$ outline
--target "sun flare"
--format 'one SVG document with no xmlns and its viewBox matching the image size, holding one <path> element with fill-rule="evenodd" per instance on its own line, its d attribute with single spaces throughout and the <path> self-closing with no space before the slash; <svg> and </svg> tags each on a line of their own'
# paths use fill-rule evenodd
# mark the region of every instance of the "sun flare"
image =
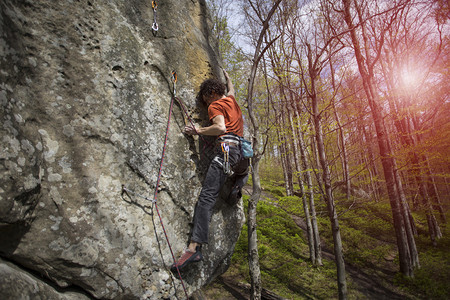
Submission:
<svg viewBox="0 0 450 300">
<path fill-rule="evenodd" d="M 421 76 L 420 72 L 418 68 L 407 67 L 402 69 L 401 68 L 400 77 L 400 82 L 403 88 L 408 91 L 411 91 L 416 88 L 420 85 L 421 77 Z"/>
</svg>

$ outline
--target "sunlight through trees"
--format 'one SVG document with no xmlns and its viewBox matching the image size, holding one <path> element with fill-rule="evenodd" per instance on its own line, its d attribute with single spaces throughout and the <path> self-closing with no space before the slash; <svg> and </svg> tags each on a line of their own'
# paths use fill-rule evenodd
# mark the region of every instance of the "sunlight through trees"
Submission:
<svg viewBox="0 0 450 300">
<path fill-rule="evenodd" d="M 222 28 L 221 43 L 228 45 L 221 48 L 225 67 L 233 72 L 237 83 L 252 83 L 240 85 L 241 100 L 252 99 L 248 106 L 252 125 L 248 128 L 253 135 L 256 148 L 262 147 L 266 150 L 261 158 L 262 165 L 280 170 L 278 177 L 284 184 L 286 195 L 298 196 L 304 211 L 311 260 L 317 265 L 321 264 L 320 249 L 314 201 L 324 200 L 327 204 L 334 241 L 334 251 L 338 272 L 339 299 L 346 299 L 344 255 L 340 241 L 339 217 L 349 210 L 357 209 L 358 203 L 390 203 L 395 238 L 397 242 L 400 270 L 406 276 L 413 277 L 415 269 L 420 268 L 416 239 L 418 235 L 414 214 L 422 214 L 426 217 L 431 244 L 437 245 L 442 235 L 440 227 L 446 223 L 445 213 L 449 203 L 450 147 L 450 97 L 448 4 L 443 1 L 426 1 L 404 0 L 386 1 L 350 0 L 282 1 L 265 31 L 261 20 L 252 10 L 267 13 L 275 2 L 258 0 L 236 1 L 245 22 L 234 28 Z M 233 15 L 221 15 L 220 23 L 229 21 Z M 247 53 L 250 46 L 256 47 L 257 52 Z M 254 70 L 256 58 L 261 61 Z M 264 54 L 255 58 L 252 53 Z M 259 33 L 264 33 L 262 42 Z"/>
</svg>

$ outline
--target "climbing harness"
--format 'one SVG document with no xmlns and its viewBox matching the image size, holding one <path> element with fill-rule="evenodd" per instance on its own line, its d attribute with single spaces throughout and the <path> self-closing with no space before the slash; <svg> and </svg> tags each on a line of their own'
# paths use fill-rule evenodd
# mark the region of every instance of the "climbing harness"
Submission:
<svg viewBox="0 0 450 300">
<path fill-rule="evenodd" d="M 159 27 L 157 23 L 157 4 L 155 0 L 153 0 L 152 3 L 152 7 L 153 11 L 154 21 L 152 25 L 152 29 L 154 34 L 158 31 Z"/>
<path fill-rule="evenodd" d="M 229 176 L 233 175 L 233 171 L 230 164 L 229 157 L 230 146 L 240 147 L 240 141 L 241 137 L 232 133 L 228 133 L 219 137 L 218 142 L 220 143 L 222 151 L 224 155 L 223 162 L 223 164 L 218 160 L 215 161 L 222 165 L 223 170 L 226 175 Z"/>
<path fill-rule="evenodd" d="M 153 200 L 151 200 L 147 197 L 138 194 L 127 188 L 122 185 L 122 191 L 129 192 L 152 202 L 152 207 L 154 206 L 158 215 L 160 222 L 162 228 L 169 248 L 174 262 L 177 262 L 174 254 L 166 231 L 158 208 L 157 203 L 157 199 L 162 171 L 165 154 L 167 143 L 169 131 L 171 116 L 172 116 L 173 106 L 175 98 L 176 88 L 176 83 L 177 79 L 176 76 L 176 72 L 172 72 L 172 81 L 174 85 L 174 90 L 173 88 L 174 95 L 171 99 L 169 112 L 164 143 L 161 158 L 157 180 L 155 188 Z M 187 299 L 189 299 L 189 297 L 182 278 L 180 271 L 177 266 L 177 272 Z"/>
</svg>

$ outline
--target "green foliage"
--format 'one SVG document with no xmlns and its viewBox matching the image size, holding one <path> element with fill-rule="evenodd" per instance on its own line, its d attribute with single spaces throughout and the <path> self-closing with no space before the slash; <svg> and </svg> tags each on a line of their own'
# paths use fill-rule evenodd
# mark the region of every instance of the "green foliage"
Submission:
<svg viewBox="0 0 450 300">
<path fill-rule="evenodd" d="M 285 194 L 285 188 L 283 183 L 282 182 L 274 181 L 261 180 L 261 187 L 262 185 L 264 191 L 278 197 L 283 197 Z"/>
<path fill-rule="evenodd" d="M 304 212 L 303 203 L 301 199 L 299 197 L 295 196 L 287 196 L 285 197 L 280 197 L 278 202 L 279 206 L 286 210 L 288 213 L 300 216 L 304 216 Z"/>
<path fill-rule="evenodd" d="M 390 251 L 396 248 L 392 245 L 380 244 L 379 240 L 370 236 L 359 230 L 345 226 L 341 226 L 341 235 L 343 242 L 343 246 L 346 259 L 354 265 L 360 267 L 371 267 L 382 264 L 386 255 Z"/>
<path fill-rule="evenodd" d="M 273 205 L 272 200 L 261 199 L 257 207 L 257 220 L 258 248 L 263 285 L 269 289 L 288 299 L 302 299 L 313 297 L 327 299 L 336 297 L 337 285 L 335 280 L 336 272 L 334 263 L 326 261 L 323 267 L 317 268 L 313 266 L 309 260 L 309 251 L 305 237 L 302 231 L 295 223 L 287 212 Z M 233 254 L 231 272 L 238 272 L 240 276 L 248 279 L 247 242 L 248 237 L 247 226 L 244 226 Z M 276 195 L 280 192 L 275 183 L 264 185 L 265 190 L 272 189 Z M 285 204 L 291 209 L 288 204 L 290 200 L 294 201 L 296 197 L 284 197 Z M 248 206 L 248 196 L 244 196 L 244 206 Z"/>
<path fill-rule="evenodd" d="M 346 211 L 340 218 L 346 226 L 353 228 L 370 237 L 380 240 L 395 243 L 395 237 L 393 234 L 394 231 L 392 223 L 391 210 L 389 205 L 371 202 L 365 205 L 356 206 L 354 209 Z"/>
<path fill-rule="evenodd" d="M 337 205 L 340 214 L 339 221 L 346 264 L 357 268 L 366 273 L 377 277 L 387 289 L 403 288 L 404 293 L 409 293 L 423 299 L 450 299 L 448 284 L 450 280 L 450 250 L 449 228 L 443 228 L 443 237 L 438 243 L 438 247 L 434 248 L 426 235 L 416 237 L 420 255 L 421 269 L 416 270 L 414 279 L 408 279 L 398 275 L 394 278 L 385 274 L 398 272 L 397 252 L 394 232 L 392 224 L 392 212 L 388 202 L 355 202 L 352 207 L 344 200 L 340 200 Z M 267 196 L 263 196 L 257 206 L 257 220 L 258 248 L 263 286 L 288 299 L 324 299 L 337 298 L 336 267 L 334 261 L 323 258 L 324 265 L 319 267 L 313 266 L 310 261 L 306 235 L 293 220 L 292 215 L 303 217 L 304 213 L 301 199 L 297 197 L 288 197 L 284 195 L 284 186 L 282 182 L 262 180 L 262 185 Z M 249 282 L 247 254 L 248 249 L 247 245 L 248 233 L 245 225 L 238 240 L 232 260 L 232 266 L 229 272 L 233 272 Z M 330 221 L 326 212 L 326 204 L 322 201 L 316 201 L 320 234 L 323 241 L 322 246 L 332 253 L 333 243 Z M 358 283 L 347 277 L 349 299 L 365 299 L 358 288 Z M 414 214 L 420 232 L 425 232 L 426 220 L 424 215 Z M 248 205 L 248 196 L 244 196 L 244 207 Z"/>
<path fill-rule="evenodd" d="M 437 247 L 433 247 L 428 237 L 422 236 L 417 239 L 417 244 L 419 251 L 419 256 L 421 268 L 416 270 L 415 269 L 414 278 L 406 278 L 399 273 L 396 276 L 396 283 L 401 286 L 424 299 L 450 299 L 450 288 L 448 283 L 450 282 L 450 250 L 450 240 L 449 235 L 450 231 L 448 226 L 446 227 L 442 227 L 443 238 L 439 239 Z"/>
<path fill-rule="evenodd" d="M 268 187 L 264 190 L 266 191 L 273 194 L 274 196 L 283 197 L 285 194 L 285 188 L 283 187 L 278 187 L 274 186 L 272 187 Z"/>
<path fill-rule="evenodd" d="M 282 166 L 278 163 L 276 159 L 268 158 L 266 158 L 260 161 L 260 177 L 267 181 L 267 183 L 270 181 L 282 181 L 283 179 L 283 173 Z"/>
<path fill-rule="evenodd" d="M 263 189 L 270 197 L 261 200 L 257 208 L 259 249 L 264 287 L 273 288 L 283 296 L 290 299 L 319 298 L 326 299 L 336 297 L 336 275 L 334 263 L 326 261 L 324 267 L 314 268 L 308 261 L 309 254 L 304 234 L 292 220 L 292 215 L 303 217 L 302 201 L 298 197 L 286 197 L 280 157 L 283 153 L 279 148 L 281 140 L 276 135 L 290 136 L 290 127 L 276 121 L 276 115 L 267 105 L 269 97 L 275 101 L 274 109 L 281 103 L 284 86 L 297 87 L 300 79 L 296 67 L 305 64 L 304 57 L 294 60 L 280 51 L 274 55 L 281 61 L 267 73 L 279 75 L 280 84 L 269 78 L 266 86 L 262 75 L 258 72 L 253 93 L 254 111 L 260 126 L 268 128 L 269 139 L 266 156 L 261 160 L 260 173 Z M 367 162 L 373 160 L 368 150 L 374 153 L 376 143 L 370 121 L 365 121 L 367 103 L 361 90 L 361 78 L 347 67 L 352 65 L 345 56 L 335 54 L 330 59 L 336 68 L 336 79 L 340 80 L 339 88 L 332 88 L 328 69 L 319 74 L 321 78 L 316 83 L 316 92 L 320 97 L 319 106 L 322 128 L 325 133 L 324 144 L 333 178 L 339 178 L 343 168 L 340 163 L 340 153 L 338 129 L 342 129 L 347 150 L 352 184 L 358 187 L 366 187 L 374 181 L 384 181 L 370 173 Z M 396 240 L 392 222 L 392 211 L 388 202 L 348 202 L 341 190 L 335 189 L 335 196 L 346 263 L 380 276 L 381 268 L 389 274 L 398 270 L 396 254 Z M 405 147 L 392 138 L 393 153 L 399 166 L 408 165 L 408 152 L 426 153 L 431 166 L 443 165 L 449 161 L 449 138 L 448 103 L 441 102 L 448 89 L 440 80 L 445 81 L 445 76 L 436 76 L 443 78 L 430 85 L 434 95 L 415 95 L 415 100 L 421 100 L 425 105 L 420 104 L 407 111 L 419 121 L 428 110 L 433 111 L 433 124 L 440 124 L 431 131 L 423 126 L 424 131 L 420 133 L 422 142 L 414 148 Z M 422 268 L 416 271 L 415 279 L 398 279 L 397 283 L 422 298 L 450 299 L 447 284 L 449 280 L 448 233 L 446 232 L 437 249 L 433 249 L 428 238 L 421 235 L 417 238 Z M 233 41 L 233 31 L 229 26 L 233 16 L 222 11 L 229 5 L 224 0 L 207 0 L 213 11 L 214 35 L 218 37 L 221 58 L 234 83 L 238 102 L 243 104 L 247 93 L 248 73 L 251 62 Z M 325 202 L 316 194 L 316 208 L 320 233 L 328 252 L 332 252 L 333 239 Z M 248 279 L 247 244 L 247 227 L 244 226 L 233 257 L 233 264 L 241 276 Z M 300 114 L 300 125 L 306 137 L 314 133 L 314 128 L 308 120 L 310 117 L 307 106 L 305 112 Z M 426 222 L 424 214 L 414 214 L 418 227 L 419 234 L 427 235 Z M 326 25 L 320 13 L 315 11 L 310 16 L 317 18 L 309 24 Z M 394 111 L 386 118 L 387 126 L 393 126 L 392 119 L 398 117 Z M 307 88 L 311 88 L 311 78 L 306 74 L 301 74 Z M 277 50 L 285 49 L 284 38 L 280 44 L 274 44 Z M 340 126 L 333 116 L 334 112 L 340 116 Z M 443 75 L 446 69 L 443 65 L 437 72 Z M 331 100 L 336 96 L 339 100 L 332 107 Z M 314 153 L 307 153 L 309 159 L 314 162 Z M 394 84 L 393 94 L 397 97 L 398 87 Z M 445 15 L 436 11 L 436 20 Z M 377 73 L 377 78 L 383 81 L 383 74 Z M 392 276 L 384 280 L 392 283 Z M 317 175 L 321 177 L 321 170 L 316 170 Z M 374 163 L 380 167 L 378 157 Z M 411 57 L 419 57 L 411 51 Z M 356 293 L 352 297 L 363 298 Z M 410 41 L 406 34 L 403 40 Z M 294 87 L 288 93 L 295 93 Z M 400 32 L 419 32 L 413 30 Z M 284 60 L 289 67 L 285 69 Z"/>
</svg>

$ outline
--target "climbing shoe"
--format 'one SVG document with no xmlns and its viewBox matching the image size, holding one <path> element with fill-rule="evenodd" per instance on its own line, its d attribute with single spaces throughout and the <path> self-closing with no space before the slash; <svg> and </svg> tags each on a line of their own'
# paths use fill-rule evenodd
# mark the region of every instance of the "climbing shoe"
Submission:
<svg viewBox="0 0 450 300">
<path fill-rule="evenodd" d="M 197 246 L 195 252 L 192 252 L 188 249 L 187 248 L 181 257 L 180 257 L 178 261 L 173 264 L 172 263 L 171 270 L 172 272 L 177 273 L 177 267 L 180 271 L 190 264 L 193 263 L 201 261 L 203 258 L 201 251 L 199 246 Z"/>
</svg>

